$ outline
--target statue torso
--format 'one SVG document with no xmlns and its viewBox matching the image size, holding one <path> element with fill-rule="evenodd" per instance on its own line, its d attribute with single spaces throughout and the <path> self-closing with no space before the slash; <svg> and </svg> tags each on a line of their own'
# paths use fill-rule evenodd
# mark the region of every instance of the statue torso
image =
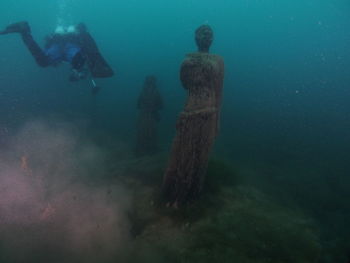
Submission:
<svg viewBox="0 0 350 263">
<path fill-rule="evenodd" d="M 224 65 L 223 60 L 220 56 L 206 53 L 196 52 L 187 55 L 182 65 L 180 75 L 183 86 L 189 91 L 189 97 L 184 111 L 191 111 L 202 110 L 208 108 L 217 108 L 220 104 L 224 73 Z"/>
</svg>

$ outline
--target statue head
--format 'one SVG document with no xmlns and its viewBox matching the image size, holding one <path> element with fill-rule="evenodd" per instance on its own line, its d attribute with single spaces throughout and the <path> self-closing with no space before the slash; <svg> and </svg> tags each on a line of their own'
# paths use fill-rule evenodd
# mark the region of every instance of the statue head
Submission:
<svg viewBox="0 0 350 263">
<path fill-rule="evenodd" d="M 195 33 L 195 37 L 196 43 L 200 52 L 209 52 L 209 49 L 213 41 L 213 31 L 209 25 L 202 25 L 197 29 Z"/>
</svg>

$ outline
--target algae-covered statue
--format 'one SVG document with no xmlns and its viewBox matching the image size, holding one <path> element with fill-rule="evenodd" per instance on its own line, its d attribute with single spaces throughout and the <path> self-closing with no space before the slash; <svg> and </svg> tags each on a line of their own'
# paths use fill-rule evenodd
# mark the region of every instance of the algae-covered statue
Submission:
<svg viewBox="0 0 350 263">
<path fill-rule="evenodd" d="M 163 104 L 161 96 L 157 88 L 156 77 L 154 76 L 147 76 L 145 80 L 144 85 L 138 100 L 137 106 L 139 110 L 139 114 L 137 132 L 137 140 L 135 152 L 138 156 L 152 154 L 156 152 L 158 148 L 157 139 L 157 123 L 160 119 L 159 115 L 159 111 L 163 108 Z"/>
<path fill-rule="evenodd" d="M 183 86 L 188 92 L 188 98 L 184 109 L 180 115 L 176 125 L 177 131 L 172 147 L 171 156 L 165 174 L 163 185 L 163 193 L 168 205 L 175 207 L 192 201 L 196 199 L 200 193 L 207 168 L 209 153 L 218 132 L 219 119 L 224 75 L 224 63 L 222 57 L 208 53 L 213 40 L 213 32 L 210 26 L 204 25 L 196 29 L 195 38 L 198 48 L 198 52 L 192 53 L 187 55 L 181 67 L 180 76 Z"/>
</svg>

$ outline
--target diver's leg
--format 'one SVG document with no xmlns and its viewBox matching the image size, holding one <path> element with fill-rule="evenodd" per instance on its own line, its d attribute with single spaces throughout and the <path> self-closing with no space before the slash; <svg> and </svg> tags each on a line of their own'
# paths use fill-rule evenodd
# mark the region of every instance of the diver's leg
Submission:
<svg viewBox="0 0 350 263">
<path fill-rule="evenodd" d="M 23 41 L 27 48 L 35 59 L 38 65 L 42 67 L 46 67 L 50 65 L 49 60 L 45 53 L 43 51 L 35 41 L 32 36 L 30 27 L 28 23 L 28 22 L 23 21 L 25 22 L 20 22 L 12 24 L 11 24 L 4 29 L 6 30 L 0 31 L 0 35 L 8 34 L 13 33 L 17 33 L 21 34 L 22 38 Z"/>
<path fill-rule="evenodd" d="M 82 52 L 79 52 L 75 54 L 71 61 L 72 68 L 78 70 L 76 71 L 81 71 L 81 70 L 84 66 L 86 59 L 83 55 Z"/>
<path fill-rule="evenodd" d="M 37 64 L 42 67 L 46 67 L 50 65 L 50 62 L 48 57 L 43 51 L 33 38 L 30 32 L 24 32 L 26 33 L 21 33 L 22 39 L 27 48 L 30 52 L 34 58 Z"/>
</svg>

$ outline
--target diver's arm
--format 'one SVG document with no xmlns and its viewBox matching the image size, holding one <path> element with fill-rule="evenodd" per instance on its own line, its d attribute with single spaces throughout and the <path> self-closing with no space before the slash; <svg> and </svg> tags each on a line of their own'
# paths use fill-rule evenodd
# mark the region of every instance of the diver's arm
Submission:
<svg viewBox="0 0 350 263">
<path fill-rule="evenodd" d="M 80 44 L 84 53 L 86 54 L 87 58 L 87 64 L 91 73 L 93 77 L 98 78 L 106 78 L 111 77 L 115 74 L 114 73 L 112 69 L 103 57 L 100 52 L 95 41 L 92 37 L 87 31 L 82 31 L 84 32 L 80 32 Z"/>
</svg>

